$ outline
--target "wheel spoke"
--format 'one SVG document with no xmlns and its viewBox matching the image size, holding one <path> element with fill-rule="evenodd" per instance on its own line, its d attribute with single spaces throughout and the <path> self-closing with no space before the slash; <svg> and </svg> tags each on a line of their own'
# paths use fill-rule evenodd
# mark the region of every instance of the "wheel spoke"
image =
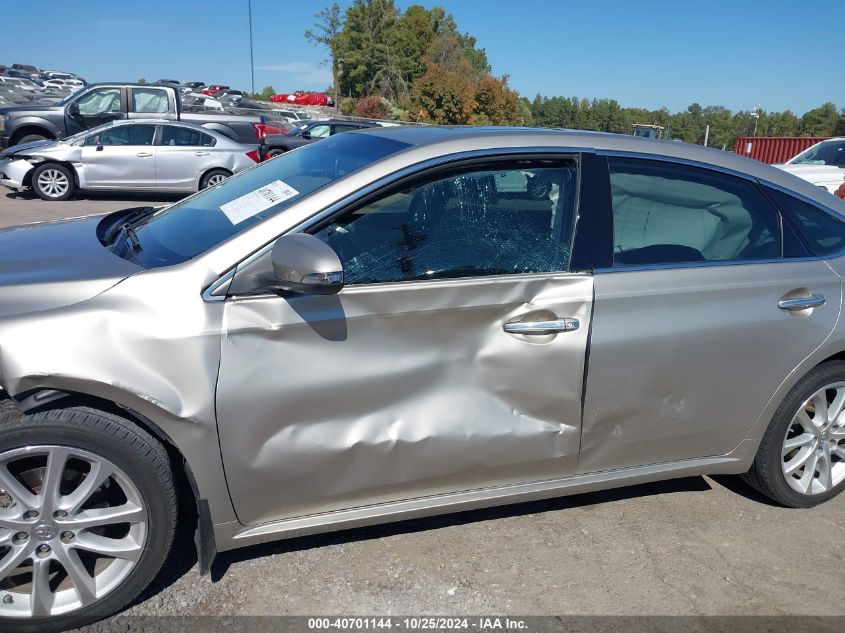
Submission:
<svg viewBox="0 0 845 633">
<path fill-rule="evenodd" d="M 45 517 L 51 514 L 57 505 L 60 489 L 62 477 L 68 457 L 68 451 L 60 447 L 55 447 L 49 451 L 40 495 L 42 512 Z"/>
<path fill-rule="evenodd" d="M 827 423 L 836 422 L 842 413 L 845 406 L 845 387 L 838 387 L 834 398 L 829 406 L 827 419 Z"/>
<path fill-rule="evenodd" d="M 135 561 L 139 559 L 143 551 L 143 547 L 130 535 L 124 537 L 119 539 L 108 538 L 88 532 L 83 532 L 78 534 L 76 539 L 73 544 L 73 547 L 80 549 L 107 556 Z"/>
<path fill-rule="evenodd" d="M 66 520 L 59 522 L 59 526 L 66 526 L 75 530 L 120 523 L 132 523 L 146 520 L 146 513 L 144 509 L 131 503 L 126 503 L 118 507 L 96 508 L 88 509 Z"/>
<path fill-rule="evenodd" d="M 815 441 L 816 436 L 810 433 L 804 433 L 789 439 L 785 440 L 783 453 L 785 454 L 791 450 L 797 447 L 812 443 Z"/>
<path fill-rule="evenodd" d="M 0 580 L 4 579 L 20 565 L 25 560 L 32 554 L 24 545 L 19 547 L 12 547 L 2 559 L 0 559 Z"/>
<path fill-rule="evenodd" d="M 24 506 L 28 509 L 33 509 L 39 507 L 38 497 L 29 491 L 8 469 L 5 464 L 0 467 L 0 487 L 4 488 L 13 499 Z"/>
<path fill-rule="evenodd" d="M 815 443 L 812 445 L 806 445 L 800 449 L 798 453 L 790 460 L 784 463 L 783 468 L 784 473 L 787 477 L 790 476 L 798 470 L 801 466 L 806 464 L 816 453 L 815 447 Z"/>
<path fill-rule="evenodd" d="M 838 439 L 845 439 L 845 425 L 840 427 L 835 427 L 831 428 L 830 433 L 831 438 Z"/>
<path fill-rule="evenodd" d="M 73 516 L 95 491 L 99 489 L 108 478 L 112 475 L 114 470 L 111 464 L 95 461 L 90 464 L 91 469 L 73 492 L 67 495 L 60 500 L 59 505 Z"/>
<path fill-rule="evenodd" d="M 819 471 L 818 482 L 822 487 L 825 490 L 829 489 L 831 484 L 831 457 L 829 448 L 825 447 L 824 451 L 818 458 L 816 467 Z"/>
<path fill-rule="evenodd" d="M 800 479 L 799 484 L 805 494 L 810 491 L 811 486 L 815 476 L 815 471 L 819 458 L 817 451 L 812 451 L 809 458 L 806 462 L 802 476 Z"/>
<path fill-rule="evenodd" d="M 794 419 L 794 422 L 798 423 L 805 431 L 819 436 L 819 429 L 813 421 L 804 407 L 802 407 L 797 413 Z"/>
<path fill-rule="evenodd" d="M 49 576 L 50 560 L 33 557 L 32 562 L 32 573 L 31 606 L 32 616 L 45 616 L 50 614 L 53 605 L 54 595 L 49 586 Z"/>
<path fill-rule="evenodd" d="M 54 552 L 59 562 L 65 570 L 68 576 L 73 583 L 79 599 L 83 606 L 89 604 L 96 600 L 96 585 L 94 577 L 90 575 L 79 557 L 78 553 L 69 547 L 57 547 Z"/>
<path fill-rule="evenodd" d="M 842 445 L 838 445 L 832 449 L 831 453 L 836 456 L 845 463 L 845 447 L 841 446 Z"/>
<path fill-rule="evenodd" d="M 822 389 L 813 396 L 812 401 L 814 408 L 813 423 L 817 426 L 823 426 L 826 422 L 828 418 L 828 406 L 826 393 L 826 389 Z"/>
</svg>

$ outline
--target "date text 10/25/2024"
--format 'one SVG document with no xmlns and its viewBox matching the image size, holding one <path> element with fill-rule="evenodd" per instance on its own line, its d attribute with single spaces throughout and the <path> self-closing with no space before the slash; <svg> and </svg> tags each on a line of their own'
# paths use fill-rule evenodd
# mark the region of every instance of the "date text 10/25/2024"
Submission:
<svg viewBox="0 0 845 633">
<path fill-rule="evenodd" d="M 308 619 L 307 629 L 312 630 L 347 630 L 351 631 L 372 630 L 388 630 L 392 629 L 405 630 L 465 630 L 488 631 L 502 630 L 507 631 L 523 630 L 527 629 L 526 621 L 516 618 L 489 616 L 457 617 L 423 616 L 417 617 L 394 616 L 390 617 L 384 616 L 360 617 L 317 617 Z"/>
</svg>

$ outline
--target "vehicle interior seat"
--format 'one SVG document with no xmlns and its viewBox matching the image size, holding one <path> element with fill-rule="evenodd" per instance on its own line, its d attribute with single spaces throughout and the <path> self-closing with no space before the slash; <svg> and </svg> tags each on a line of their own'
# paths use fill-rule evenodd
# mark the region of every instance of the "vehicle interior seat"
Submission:
<svg viewBox="0 0 845 633">
<path fill-rule="evenodd" d="M 622 263 L 662 263 L 676 261 L 722 260 L 737 259 L 749 243 L 753 224 L 751 215 L 739 197 L 731 193 L 700 183 L 625 173 L 613 173 L 611 177 L 614 223 L 614 243 L 615 261 Z"/>
</svg>

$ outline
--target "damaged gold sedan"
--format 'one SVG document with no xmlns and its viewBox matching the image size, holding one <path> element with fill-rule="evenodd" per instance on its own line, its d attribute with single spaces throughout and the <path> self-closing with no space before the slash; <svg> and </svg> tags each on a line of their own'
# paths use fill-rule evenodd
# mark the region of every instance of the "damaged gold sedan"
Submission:
<svg viewBox="0 0 845 633">
<path fill-rule="evenodd" d="M 109 215 L 30 225 L 0 231 L 0 616 L 23 630 L 80 626 L 121 609 L 154 579 L 171 547 L 176 523 L 196 513 L 199 568 L 206 573 L 216 552 L 280 538 L 691 475 L 735 473 L 780 504 L 809 508 L 845 489 L 845 329 L 839 324 L 845 257 L 845 202 L 780 170 L 730 154 L 687 145 L 604 134 L 501 128 L 376 128 L 339 135 L 280 156 L 167 208 L 135 208 Z"/>
</svg>

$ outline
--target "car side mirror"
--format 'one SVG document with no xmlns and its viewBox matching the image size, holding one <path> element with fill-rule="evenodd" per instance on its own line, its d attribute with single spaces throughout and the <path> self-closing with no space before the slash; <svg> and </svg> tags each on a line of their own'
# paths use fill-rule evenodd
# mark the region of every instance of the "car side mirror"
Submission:
<svg viewBox="0 0 845 633">
<path fill-rule="evenodd" d="M 312 138 L 310 132 L 307 131 L 303 131 L 301 135 L 301 138 L 310 140 Z"/>
<path fill-rule="evenodd" d="M 80 112 L 78 104 L 74 102 L 68 105 L 68 114 L 74 117 L 78 116 Z"/>
<path fill-rule="evenodd" d="M 342 265 L 338 256 L 329 246 L 312 235 L 299 233 L 282 236 L 276 240 L 271 252 L 271 262 L 278 289 L 301 293 L 327 295 L 337 294 L 342 288 L 344 278 Z"/>
</svg>

